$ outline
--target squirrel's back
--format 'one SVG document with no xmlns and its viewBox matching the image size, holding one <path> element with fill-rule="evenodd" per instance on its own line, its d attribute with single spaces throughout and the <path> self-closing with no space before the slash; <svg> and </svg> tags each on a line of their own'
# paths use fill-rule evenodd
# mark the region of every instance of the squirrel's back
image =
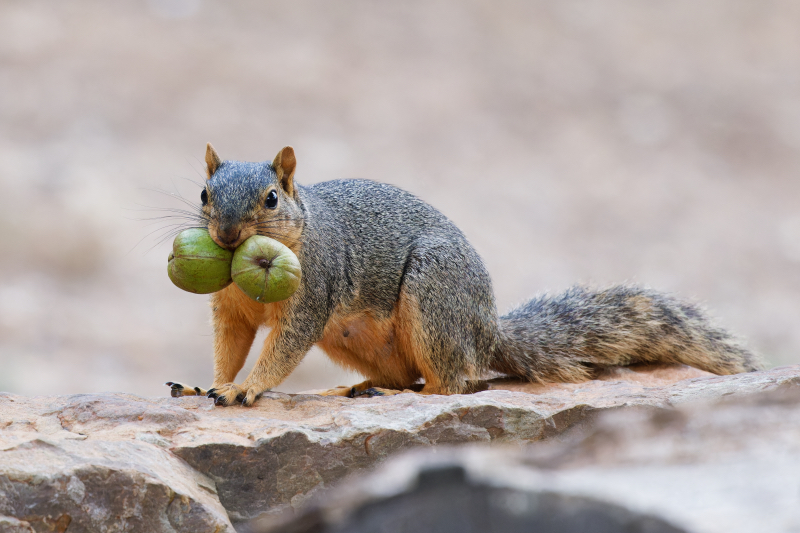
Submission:
<svg viewBox="0 0 800 533">
<path fill-rule="evenodd" d="M 308 207 L 310 217 L 319 218 L 327 222 L 334 221 L 347 235 L 355 246 L 369 246 L 365 253 L 402 249 L 412 245 L 415 239 L 422 235 L 439 235 L 443 238 L 466 240 L 463 234 L 450 220 L 437 210 L 412 194 L 392 185 L 361 179 L 338 179 L 299 187 L 303 201 Z M 314 207 L 324 208 L 315 212 Z"/>
<path fill-rule="evenodd" d="M 463 250 L 467 262 L 459 267 L 477 271 L 490 291 L 490 279 L 480 258 L 459 229 L 443 214 L 412 194 L 392 185 L 361 179 L 342 179 L 323 182 L 298 188 L 306 211 L 306 225 L 303 255 L 313 255 L 327 262 L 332 249 L 342 261 L 338 279 L 347 281 L 349 288 L 372 300 L 368 303 L 389 311 L 396 301 L 412 255 L 422 249 L 428 249 L 438 243 Z M 326 247 L 325 251 L 319 250 L 320 245 Z"/>
</svg>

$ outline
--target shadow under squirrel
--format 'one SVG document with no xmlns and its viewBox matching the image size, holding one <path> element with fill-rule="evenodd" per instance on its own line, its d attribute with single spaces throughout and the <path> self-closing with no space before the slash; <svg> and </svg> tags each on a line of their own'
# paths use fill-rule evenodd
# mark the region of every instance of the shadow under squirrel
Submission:
<svg viewBox="0 0 800 533">
<path fill-rule="evenodd" d="M 724 331 L 713 326 L 696 306 L 648 289 L 621 285 L 598 291 L 575 287 L 555 297 L 539 296 L 498 318 L 490 276 L 478 254 L 453 222 L 420 199 L 394 186 L 363 180 L 335 180 L 304 187 L 294 181 L 296 161 L 293 149 L 285 146 L 271 162 L 222 161 L 210 143 L 206 153 L 208 180 L 201 194 L 201 221 L 217 244 L 232 251 L 252 235 L 261 234 L 280 241 L 298 256 L 302 270 L 301 285 L 289 299 L 264 305 L 249 298 L 234 284 L 211 295 L 214 342 L 214 381 L 210 390 L 170 382 L 173 396 L 202 394 L 215 398 L 217 405 L 251 404 L 264 392 L 281 383 L 315 343 L 335 362 L 369 378 L 358 386 L 334 388 L 326 393 L 349 396 L 389 394 L 412 388 L 423 377 L 422 394 L 454 394 L 470 392 L 483 373 L 496 372 L 535 382 L 575 382 L 589 379 L 600 368 L 650 362 L 687 364 L 718 375 L 758 370 L 758 359 Z M 255 366 L 241 386 L 232 382 L 242 368 L 259 327 L 271 327 Z"/>
</svg>

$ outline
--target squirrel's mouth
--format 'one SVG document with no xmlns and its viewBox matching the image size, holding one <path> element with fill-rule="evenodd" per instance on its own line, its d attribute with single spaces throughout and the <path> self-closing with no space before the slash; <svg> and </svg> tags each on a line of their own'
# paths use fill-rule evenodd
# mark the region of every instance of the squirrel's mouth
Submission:
<svg viewBox="0 0 800 533">
<path fill-rule="evenodd" d="M 241 229 L 235 228 L 225 231 L 223 231 L 218 228 L 213 228 L 209 227 L 209 233 L 213 240 L 221 247 L 233 251 L 245 240 L 242 235 Z"/>
</svg>

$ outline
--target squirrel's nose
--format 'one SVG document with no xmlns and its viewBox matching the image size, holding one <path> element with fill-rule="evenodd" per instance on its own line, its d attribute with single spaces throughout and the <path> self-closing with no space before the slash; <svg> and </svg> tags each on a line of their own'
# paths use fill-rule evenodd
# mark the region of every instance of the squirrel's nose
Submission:
<svg viewBox="0 0 800 533">
<path fill-rule="evenodd" d="M 241 234 L 241 229 L 237 228 L 219 228 L 217 232 L 218 239 L 223 246 L 232 250 L 235 249 L 235 245 L 237 244 Z"/>
</svg>

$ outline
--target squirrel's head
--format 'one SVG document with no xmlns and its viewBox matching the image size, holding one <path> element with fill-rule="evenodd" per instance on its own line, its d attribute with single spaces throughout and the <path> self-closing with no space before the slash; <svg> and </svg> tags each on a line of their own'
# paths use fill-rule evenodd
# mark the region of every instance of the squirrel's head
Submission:
<svg viewBox="0 0 800 533">
<path fill-rule="evenodd" d="M 205 187 L 201 193 L 202 211 L 208 221 L 208 230 L 211 237 L 220 246 L 233 251 L 249 237 L 257 234 L 267 236 L 279 241 L 297 253 L 300 245 L 299 239 L 304 219 L 297 192 L 293 179 L 296 163 L 294 152 L 291 147 L 284 147 L 272 162 L 253 163 L 236 161 L 223 161 L 209 142 L 205 156 L 208 178 Z"/>
</svg>

